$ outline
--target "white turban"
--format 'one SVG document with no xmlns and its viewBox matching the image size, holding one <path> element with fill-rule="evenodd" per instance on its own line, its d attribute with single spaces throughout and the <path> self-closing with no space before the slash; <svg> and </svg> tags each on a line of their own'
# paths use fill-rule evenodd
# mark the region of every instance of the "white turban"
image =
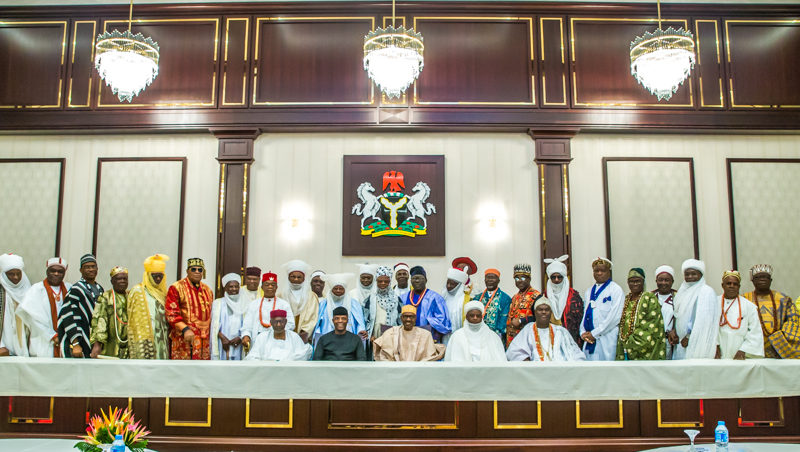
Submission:
<svg viewBox="0 0 800 452">
<path fill-rule="evenodd" d="M 0 273 L 4 273 L 11 270 L 17 269 L 23 271 L 24 269 L 24 262 L 22 257 L 18 255 L 12 254 L 4 254 L 0 256 Z"/>
<path fill-rule="evenodd" d="M 688 259 L 683 262 L 681 270 L 684 272 L 688 269 L 693 269 L 697 270 L 704 275 L 706 271 L 705 263 L 702 261 L 694 259 Z"/>
<path fill-rule="evenodd" d="M 567 268 L 564 262 L 568 259 L 569 255 L 563 255 L 555 259 L 544 259 L 544 262 L 548 264 L 546 271 L 548 278 L 555 273 L 559 274 L 567 278 Z"/>
<path fill-rule="evenodd" d="M 552 310 L 552 306 L 550 301 L 547 297 L 541 296 L 534 304 L 533 309 L 535 310 L 538 306 L 542 305 L 546 305 L 550 307 Z"/>
<path fill-rule="evenodd" d="M 311 274 L 309 279 L 313 279 L 313 278 L 318 276 L 321 278 L 326 274 L 325 272 L 321 270 L 316 270 L 318 271 L 315 271 Z"/>
<path fill-rule="evenodd" d="M 292 260 L 282 265 L 287 274 L 297 271 L 301 272 L 304 276 L 308 274 L 310 270 L 310 266 L 305 262 L 301 260 Z"/>
<path fill-rule="evenodd" d="M 241 284 L 241 278 L 239 274 L 235 273 L 229 273 L 225 275 L 224 275 L 221 280 L 222 285 L 223 289 L 227 284 L 228 283 L 234 281 Z"/>
<path fill-rule="evenodd" d="M 674 270 L 671 266 L 667 265 L 663 265 L 658 267 L 655 271 L 655 275 L 656 279 L 661 273 L 667 273 L 674 278 Z"/>
<path fill-rule="evenodd" d="M 410 271 L 410 267 L 407 264 L 403 263 L 399 263 L 394 266 L 395 273 L 396 272 L 400 270 L 404 270 L 408 272 Z"/>
<path fill-rule="evenodd" d="M 447 272 L 447 279 L 456 281 L 462 284 L 466 283 L 468 279 L 468 275 L 464 271 L 454 268 L 449 268 Z"/>
<path fill-rule="evenodd" d="M 471 311 L 474 310 L 480 310 L 482 315 L 484 314 L 485 308 L 482 302 L 476 300 L 472 300 L 464 305 L 464 313 L 466 314 Z"/>
<path fill-rule="evenodd" d="M 57 257 L 54 257 L 47 260 L 46 267 L 48 269 L 54 266 L 58 266 L 62 267 L 66 271 L 68 267 L 68 266 L 65 260 L 61 258 Z"/>
<path fill-rule="evenodd" d="M 375 276 L 376 270 L 377 270 L 377 266 L 372 264 L 360 264 L 358 265 L 359 269 L 359 275 L 365 274 L 369 274 Z"/>
<path fill-rule="evenodd" d="M 339 273 L 337 274 L 323 275 L 321 277 L 331 289 L 336 286 L 341 286 L 347 290 L 348 284 L 353 278 L 355 276 L 351 273 Z"/>
<path fill-rule="evenodd" d="M 376 270 L 376 276 L 387 276 L 391 278 L 393 274 L 393 271 L 391 267 L 387 266 L 378 266 Z"/>
</svg>

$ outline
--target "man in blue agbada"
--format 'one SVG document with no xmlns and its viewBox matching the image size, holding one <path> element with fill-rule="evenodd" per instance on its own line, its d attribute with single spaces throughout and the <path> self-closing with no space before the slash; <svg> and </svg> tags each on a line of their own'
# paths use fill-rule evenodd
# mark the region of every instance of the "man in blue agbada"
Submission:
<svg viewBox="0 0 800 452">
<path fill-rule="evenodd" d="M 404 300 L 404 305 L 413 305 L 417 310 L 416 325 L 419 326 L 431 325 L 431 333 L 436 343 L 441 342 L 442 337 L 451 331 L 451 323 L 448 317 L 446 305 L 444 298 L 439 294 L 432 290 L 427 289 L 427 276 L 423 267 L 419 266 L 414 266 L 410 271 L 412 289 L 407 295 Z"/>
</svg>

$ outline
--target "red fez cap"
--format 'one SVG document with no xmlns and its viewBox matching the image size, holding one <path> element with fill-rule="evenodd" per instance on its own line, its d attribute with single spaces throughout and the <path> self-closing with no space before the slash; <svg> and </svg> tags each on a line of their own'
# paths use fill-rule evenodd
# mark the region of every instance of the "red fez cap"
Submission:
<svg viewBox="0 0 800 452">
<path fill-rule="evenodd" d="M 270 318 L 275 318 L 279 317 L 286 318 L 287 314 L 286 310 L 278 309 L 270 311 Z"/>
<path fill-rule="evenodd" d="M 277 274 L 271 272 L 267 272 L 262 275 L 262 283 L 265 282 L 269 281 L 273 282 L 277 282 Z"/>
<path fill-rule="evenodd" d="M 452 261 L 453 268 L 457 268 L 461 263 L 467 267 L 463 270 L 469 275 L 474 275 L 477 271 L 477 266 L 473 260 L 468 257 L 458 257 Z"/>
</svg>

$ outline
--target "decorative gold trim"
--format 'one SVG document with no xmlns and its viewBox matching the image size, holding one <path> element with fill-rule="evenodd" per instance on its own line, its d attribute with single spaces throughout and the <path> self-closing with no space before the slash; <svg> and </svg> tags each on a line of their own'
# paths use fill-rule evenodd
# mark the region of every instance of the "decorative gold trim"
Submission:
<svg viewBox="0 0 800 452">
<path fill-rule="evenodd" d="M 248 201 L 247 196 L 248 192 L 247 188 L 248 181 L 249 163 L 244 163 L 243 174 L 243 182 L 242 193 L 243 197 L 242 206 L 242 236 L 245 237 L 246 236 L 247 214 L 247 206 Z"/>
<path fill-rule="evenodd" d="M 19 25 L 46 25 L 59 24 L 63 26 L 62 40 L 61 47 L 60 74 L 58 83 L 57 98 L 56 104 L 40 105 L 0 105 L 0 109 L 9 109 L 20 108 L 29 109 L 52 108 L 60 108 L 62 99 L 62 90 L 65 72 L 65 56 L 67 45 L 67 20 L 60 21 L 0 21 L 0 27 Z"/>
<path fill-rule="evenodd" d="M 29 424 L 35 423 L 48 424 L 52 424 L 54 419 L 54 397 L 50 397 L 49 408 L 49 413 L 47 418 L 41 418 L 33 417 L 29 418 L 25 417 L 16 417 L 12 415 L 12 405 L 14 397 L 9 397 L 9 408 L 8 423 L 16 424 L 20 423 Z"/>
<path fill-rule="evenodd" d="M 561 64 L 565 65 L 565 53 L 564 40 L 563 19 L 560 17 L 540 17 L 539 29 L 540 31 L 540 59 L 543 63 L 545 59 L 544 38 L 543 27 L 545 20 L 558 21 L 559 25 L 561 57 Z M 547 101 L 546 92 L 546 77 L 543 71 L 541 75 L 543 89 L 542 94 L 543 106 L 567 106 L 566 77 L 566 71 L 562 71 L 562 96 L 563 102 L 557 103 Z"/>
<path fill-rule="evenodd" d="M 715 40 L 716 46 L 717 64 L 719 68 L 720 76 L 718 79 L 719 87 L 719 104 L 715 105 L 707 105 L 704 103 L 703 90 L 702 76 L 698 76 L 700 95 L 700 107 L 715 107 L 724 108 L 724 92 L 721 74 L 722 74 L 721 61 L 718 24 L 717 20 L 695 20 L 695 33 L 697 51 L 696 53 L 698 66 L 702 67 L 700 47 L 699 26 L 700 23 L 713 23 L 715 30 Z"/>
<path fill-rule="evenodd" d="M 288 423 L 278 423 L 256 422 L 250 422 L 250 403 L 251 399 L 247 397 L 246 402 L 245 425 L 246 428 L 263 428 L 286 429 L 293 429 L 293 399 L 289 399 L 288 414 Z"/>
<path fill-rule="evenodd" d="M 546 242 L 546 218 L 545 189 L 544 164 L 539 164 L 540 192 L 541 223 L 542 232 L 541 230 L 542 240 L 541 247 L 545 250 Z"/>
<path fill-rule="evenodd" d="M 564 214 L 565 236 L 569 237 L 570 233 L 570 222 L 569 215 L 570 211 L 569 202 L 569 193 L 568 170 L 568 164 L 562 164 L 562 178 L 563 196 Z"/>
<path fill-rule="evenodd" d="M 743 420 L 742 413 L 742 404 L 741 406 L 742 399 L 738 399 L 738 415 L 737 420 L 738 426 L 743 428 L 760 427 L 785 427 L 785 418 L 783 397 L 778 397 L 779 411 L 779 418 L 777 422 L 773 421 L 765 421 L 755 420 L 751 421 Z"/>
<path fill-rule="evenodd" d="M 249 17 L 244 17 L 242 18 L 226 18 L 224 57 L 223 61 L 224 65 L 222 83 L 222 91 L 221 98 L 222 106 L 242 106 L 246 104 L 246 89 L 248 72 L 247 70 L 243 71 L 242 90 L 242 101 L 237 103 L 226 102 L 227 69 L 228 59 L 229 31 L 230 23 L 233 21 L 245 21 L 245 28 L 244 51 L 243 59 L 245 63 L 248 61 L 249 27 Z"/>
<path fill-rule="evenodd" d="M 519 21 L 528 23 L 530 60 L 532 70 L 532 63 L 536 61 L 533 25 L 533 19 L 529 17 L 486 16 L 415 16 L 413 19 L 413 28 L 419 33 L 417 20 L 452 20 L 457 21 L 472 20 L 495 21 Z M 414 84 L 413 101 L 414 105 L 484 105 L 488 106 L 493 105 L 536 105 L 535 74 L 531 69 L 531 100 L 527 102 L 478 101 L 429 102 L 421 101 L 418 96 L 416 83 Z"/>
<path fill-rule="evenodd" d="M 494 429 L 498 430 L 505 429 L 541 429 L 541 401 L 537 401 L 537 423 L 533 424 L 529 423 L 523 424 L 502 424 L 498 423 L 498 401 L 493 401 L 493 417 Z"/>
<path fill-rule="evenodd" d="M 407 424 L 403 423 L 393 424 L 334 424 L 331 420 L 331 405 L 332 401 L 328 402 L 328 419 L 327 428 L 330 430 L 459 430 L 459 415 L 458 406 L 459 402 L 453 402 L 453 414 L 454 418 L 452 424 L 441 424 L 437 423 L 425 424 Z"/>
<path fill-rule="evenodd" d="M 369 80 L 370 93 L 368 101 L 342 102 L 287 102 L 257 101 L 258 85 L 258 70 L 260 35 L 261 22 L 274 21 L 278 22 L 285 21 L 331 21 L 333 22 L 345 20 L 364 20 L 370 22 L 370 31 L 375 28 L 375 16 L 330 16 L 310 17 L 294 16 L 292 17 L 280 16 L 274 17 L 256 17 L 255 45 L 255 54 L 253 62 L 253 72 L 252 105 L 268 105 L 272 106 L 289 105 L 375 105 L 374 84 Z"/>
<path fill-rule="evenodd" d="M 579 107 L 658 107 L 679 108 L 694 107 L 693 100 L 693 92 L 691 79 L 688 84 L 689 88 L 689 104 L 649 103 L 623 102 L 602 103 L 604 102 L 578 102 L 577 87 L 577 72 L 573 66 L 572 73 L 573 105 Z M 570 17 L 570 37 L 571 59 L 573 65 L 577 64 L 575 50 L 575 37 L 574 26 L 576 21 L 595 22 L 603 21 L 606 22 L 634 22 L 657 23 L 659 18 L 600 18 L 578 17 Z M 662 19 L 661 23 L 668 24 L 671 22 L 683 24 L 684 29 L 688 29 L 688 19 Z"/>
<path fill-rule="evenodd" d="M 623 400 L 618 400 L 619 414 L 618 413 L 619 422 L 615 424 L 611 424 L 597 423 L 586 424 L 582 423 L 581 419 L 580 410 L 580 401 L 576 401 L 576 428 L 581 429 L 608 428 L 620 429 L 624 427 L 623 404 Z"/>
<path fill-rule="evenodd" d="M 725 37 L 728 68 L 730 69 L 732 65 L 729 26 L 730 23 L 761 23 L 768 24 L 772 23 L 777 24 L 796 25 L 800 25 L 800 20 L 756 20 L 739 19 L 735 20 L 725 20 Z M 781 104 L 775 105 L 762 105 L 758 104 L 754 105 L 736 104 L 734 98 L 733 77 L 732 70 L 729 69 L 730 108 L 800 108 L 800 105 L 795 105 L 789 104 L 785 105 Z"/>
<path fill-rule="evenodd" d="M 170 399 L 168 396 L 165 400 L 165 411 L 164 426 L 177 427 L 210 427 L 212 418 L 211 416 L 212 404 L 212 399 L 207 397 L 207 408 L 206 421 L 171 421 L 169 413 L 170 411 Z"/>
<path fill-rule="evenodd" d="M 218 229 L 218 233 L 222 235 L 223 229 L 223 221 L 225 209 L 224 203 L 225 201 L 225 184 L 226 164 L 221 162 L 220 167 L 220 172 L 219 195 L 219 206 Z"/>
<path fill-rule="evenodd" d="M 662 400 L 657 398 L 657 424 L 658 428 L 700 428 L 704 427 L 704 417 L 702 405 L 702 401 L 703 400 L 699 401 L 700 405 L 700 416 L 701 420 L 698 422 L 664 422 L 662 419 Z"/>
<path fill-rule="evenodd" d="M 95 40 L 97 35 L 96 30 L 97 21 L 82 21 L 78 20 L 73 23 L 72 51 L 70 64 L 74 66 L 75 58 L 76 40 L 79 23 L 80 24 L 92 23 L 92 35 L 90 51 L 90 60 L 92 69 L 93 71 L 94 66 Z M 72 104 L 73 73 L 70 69 L 70 76 L 68 88 L 68 93 L 67 108 L 83 108 L 90 107 L 92 87 L 92 72 L 90 71 L 87 84 L 88 86 L 86 104 L 82 105 Z"/>
<path fill-rule="evenodd" d="M 103 104 L 101 100 L 102 98 L 102 80 L 98 78 L 98 82 L 97 107 L 108 108 L 152 107 L 213 107 L 216 103 L 216 83 L 217 70 L 215 69 L 212 74 L 211 93 L 210 92 L 211 99 L 207 102 L 169 102 L 147 103 L 133 103 L 121 102 L 118 104 Z M 163 19 L 135 19 L 131 22 L 135 24 L 149 24 L 179 22 L 203 22 L 214 23 L 215 27 L 214 36 L 213 61 L 216 67 L 218 58 L 220 18 L 209 18 Z M 127 25 L 128 21 L 122 20 L 105 20 L 103 23 L 103 32 L 107 31 L 109 24 L 117 24 Z"/>
</svg>

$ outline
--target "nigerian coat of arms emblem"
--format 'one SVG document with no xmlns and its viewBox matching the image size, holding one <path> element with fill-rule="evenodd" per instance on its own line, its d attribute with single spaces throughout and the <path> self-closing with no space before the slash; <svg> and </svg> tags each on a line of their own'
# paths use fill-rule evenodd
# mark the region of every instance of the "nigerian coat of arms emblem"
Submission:
<svg viewBox="0 0 800 452">
<path fill-rule="evenodd" d="M 436 207 L 427 201 L 431 192 L 429 185 L 421 180 L 412 187 L 410 195 L 405 193 L 405 184 L 403 172 L 393 170 L 384 172 L 382 180 L 382 194 L 375 195 L 376 190 L 370 182 L 362 182 L 356 190 L 357 195 L 361 202 L 354 204 L 350 213 L 361 217 L 361 235 L 374 237 L 389 236 L 400 236 L 413 237 L 427 234 L 427 217 L 436 214 Z"/>
</svg>

